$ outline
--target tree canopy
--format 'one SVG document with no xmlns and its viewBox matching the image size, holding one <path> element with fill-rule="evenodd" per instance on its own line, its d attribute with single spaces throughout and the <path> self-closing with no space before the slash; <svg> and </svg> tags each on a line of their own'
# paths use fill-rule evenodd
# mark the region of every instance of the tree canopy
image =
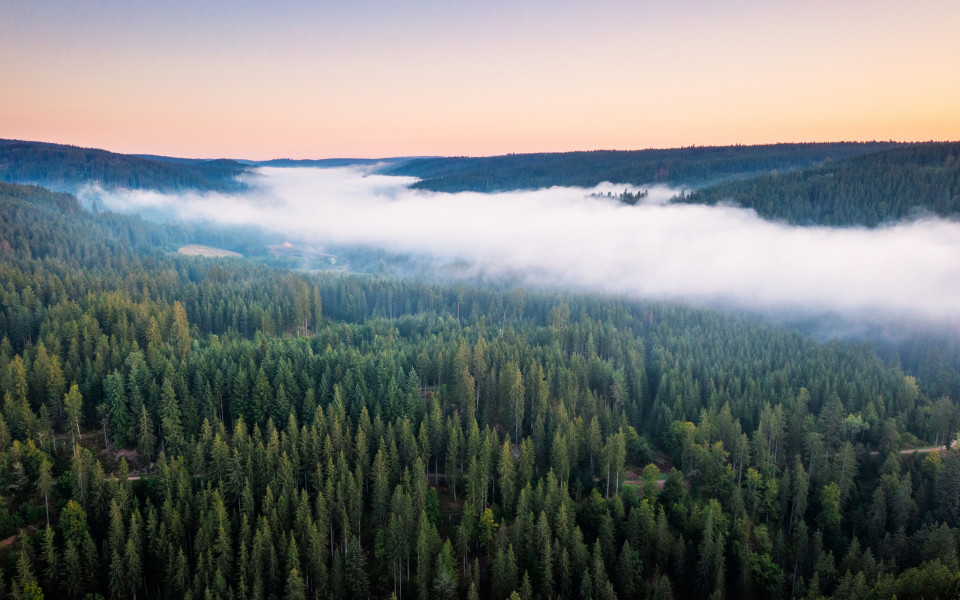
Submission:
<svg viewBox="0 0 960 600">
<path fill-rule="evenodd" d="M 238 259 L 208 259 L 168 253 L 162 247 L 183 231 L 125 216 L 81 211 L 73 198 L 31 186 L 0 185 L 0 398 L 0 590 L 15 597 L 194 598 L 599 598 L 668 597 L 954 598 L 960 585 L 957 544 L 960 521 L 960 451 L 909 452 L 910 446 L 950 445 L 957 429 L 957 410 L 940 383 L 880 357 L 871 345 L 817 340 L 732 314 L 676 304 L 587 295 L 448 285 L 333 273 L 311 274 L 275 269 Z"/>
</svg>

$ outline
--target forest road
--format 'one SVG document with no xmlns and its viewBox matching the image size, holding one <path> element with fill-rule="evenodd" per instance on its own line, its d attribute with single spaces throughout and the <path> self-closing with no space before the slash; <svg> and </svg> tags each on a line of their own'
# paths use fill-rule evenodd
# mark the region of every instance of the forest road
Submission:
<svg viewBox="0 0 960 600">
<path fill-rule="evenodd" d="M 899 452 L 901 454 L 911 454 L 915 452 L 920 453 L 928 453 L 934 451 L 943 451 L 947 449 L 945 445 L 943 446 L 924 448 L 906 449 Z M 950 445 L 951 449 L 956 447 L 958 443 L 958 440 L 953 440 Z M 879 451 L 872 451 L 868 454 L 873 455 L 879 455 Z"/>
</svg>

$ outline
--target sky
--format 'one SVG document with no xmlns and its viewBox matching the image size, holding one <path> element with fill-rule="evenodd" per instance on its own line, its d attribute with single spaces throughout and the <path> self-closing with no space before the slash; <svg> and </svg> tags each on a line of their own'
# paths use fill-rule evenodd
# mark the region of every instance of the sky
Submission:
<svg viewBox="0 0 960 600">
<path fill-rule="evenodd" d="M 955 0 L 898 1 L 598 0 L 442 0 L 262 1 L 0 0 L 0 138 L 38 140 L 103 148 L 119 152 L 256 159 L 498 154 L 524 152 L 849 140 L 960 140 L 960 3 Z"/>
</svg>

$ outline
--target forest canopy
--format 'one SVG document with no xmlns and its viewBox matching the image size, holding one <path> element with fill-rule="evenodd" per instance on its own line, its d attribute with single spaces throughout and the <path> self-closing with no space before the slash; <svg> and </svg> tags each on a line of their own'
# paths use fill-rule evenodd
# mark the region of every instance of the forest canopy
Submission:
<svg viewBox="0 0 960 600">
<path fill-rule="evenodd" d="M 860 156 L 814 168 L 760 176 L 750 179 L 724 183 L 698 190 L 681 198 L 683 202 L 713 204 L 727 202 L 754 209 L 762 218 L 783 220 L 793 224 L 837 226 L 861 225 L 872 227 L 905 219 L 933 215 L 944 217 L 958 217 L 960 210 L 960 143 L 926 143 L 896 148 Z"/>
<path fill-rule="evenodd" d="M 954 598 L 959 590 L 960 452 L 948 449 L 957 434 L 956 375 L 946 360 L 937 380 L 880 357 L 869 344 L 820 341 L 736 315 L 682 305 L 597 296 L 270 269 L 243 259 L 190 257 L 169 252 L 189 231 L 128 216 L 82 211 L 73 197 L 32 186 L 0 185 L 0 532 L 0 589 L 16 597 L 193 598 L 783 598 Z"/>
<path fill-rule="evenodd" d="M 187 190 L 237 191 L 243 187 L 235 178 L 245 171 L 245 167 L 234 160 L 179 160 L 141 157 L 110 152 L 103 150 L 55 144 L 14 140 L 0 140 L 0 181 L 39 184 L 60 189 L 76 190 L 81 184 L 94 183 L 109 188 L 118 187 L 134 189 L 148 189 L 169 192 Z"/>
<path fill-rule="evenodd" d="M 645 185 L 658 183 L 674 186 L 701 186 L 726 180 L 809 167 L 894 147 L 900 144 L 892 142 L 781 144 L 770 145 L 703 147 L 625 151 L 602 150 L 587 152 L 521 154 L 487 157 L 454 157 L 417 159 L 388 170 L 387 174 L 414 176 L 421 178 L 413 188 L 449 192 L 473 191 L 486 193 L 521 189 L 535 189 L 554 186 L 570 186 L 591 187 L 603 182 L 622 184 Z"/>
</svg>

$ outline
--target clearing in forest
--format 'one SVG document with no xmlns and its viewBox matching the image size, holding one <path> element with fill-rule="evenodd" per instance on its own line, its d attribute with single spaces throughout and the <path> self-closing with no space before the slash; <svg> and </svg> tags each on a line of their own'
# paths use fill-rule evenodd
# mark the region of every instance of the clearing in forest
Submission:
<svg viewBox="0 0 960 600">
<path fill-rule="evenodd" d="M 182 246 L 178 249 L 178 253 L 182 254 L 209 257 L 242 257 L 242 254 L 224 249 L 209 246 L 194 244 Z"/>
</svg>

